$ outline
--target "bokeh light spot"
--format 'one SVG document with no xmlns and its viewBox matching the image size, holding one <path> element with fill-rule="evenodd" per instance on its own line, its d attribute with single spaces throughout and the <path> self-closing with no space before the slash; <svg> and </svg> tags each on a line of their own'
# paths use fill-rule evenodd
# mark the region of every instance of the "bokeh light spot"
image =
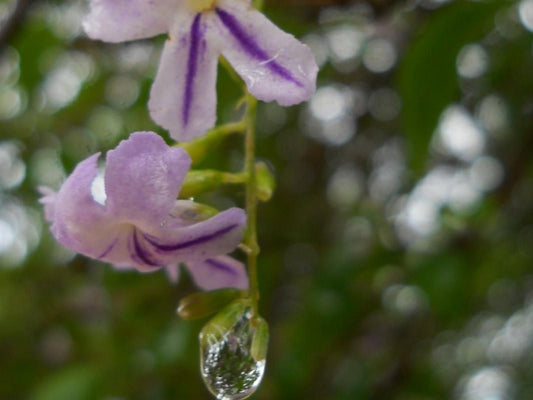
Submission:
<svg viewBox="0 0 533 400">
<path fill-rule="evenodd" d="M 481 154 L 485 145 L 485 136 L 483 131 L 480 126 L 476 123 L 469 113 L 462 106 L 452 105 L 447 108 L 443 113 L 439 122 L 438 131 L 443 145 L 448 152 L 462 160 L 467 161 L 471 161 Z"/>
<path fill-rule="evenodd" d="M 482 76 L 487 70 L 489 62 L 489 57 L 484 47 L 475 43 L 473 44 L 468 44 L 461 49 L 457 57 L 456 66 L 458 74 L 462 77 L 472 79 Z"/>
<path fill-rule="evenodd" d="M 396 49 L 390 41 L 382 38 L 376 38 L 367 42 L 363 55 L 363 63 L 368 70 L 377 73 L 383 73 L 389 71 L 395 64 L 397 60 L 397 53 Z"/>
<path fill-rule="evenodd" d="M 528 31 L 533 32 L 533 0 L 522 0 L 519 5 L 518 8 L 520 21 L 522 24 Z"/>
</svg>

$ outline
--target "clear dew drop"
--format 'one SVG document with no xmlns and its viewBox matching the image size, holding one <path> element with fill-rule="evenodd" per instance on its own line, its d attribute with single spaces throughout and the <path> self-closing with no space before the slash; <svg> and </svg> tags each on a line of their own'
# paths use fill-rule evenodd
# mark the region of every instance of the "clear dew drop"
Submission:
<svg viewBox="0 0 533 400">
<path fill-rule="evenodd" d="M 228 327 L 217 326 L 215 320 L 209 323 L 200 334 L 200 344 L 201 370 L 203 379 L 210 392 L 220 400 L 234 400 L 245 399 L 255 392 L 263 377 L 265 366 L 265 360 L 256 361 L 252 356 L 251 351 L 252 340 L 255 330 L 251 325 L 251 311 L 248 307 L 234 319 L 235 323 Z"/>
</svg>

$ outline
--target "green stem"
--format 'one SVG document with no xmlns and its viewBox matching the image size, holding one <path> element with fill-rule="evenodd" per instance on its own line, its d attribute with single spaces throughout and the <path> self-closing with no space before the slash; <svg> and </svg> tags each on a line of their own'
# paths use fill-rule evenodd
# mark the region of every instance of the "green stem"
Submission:
<svg viewBox="0 0 533 400">
<path fill-rule="evenodd" d="M 246 114 L 244 118 L 246 123 L 245 140 L 245 161 L 244 172 L 247 176 L 246 191 L 247 231 L 246 233 L 245 244 L 248 249 L 248 270 L 250 285 L 249 291 L 254 319 L 259 316 L 258 309 L 259 291 L 258 287 L 257 266 L 257 257 L 260 250 L 257 241 L 256 223 L 257 215 L 256 174 L 255 176 L 255 124 L 257 100 L 248 93 L 246 93 L 247 105 Z"/>
<path fill-rule="evenodd" d="M 225 57 L 221 56 L 219 58 L 220 65 L 221 64 L 231 78 L 233 80 L 237 83 L 243 88 L 244 88 L 244 84 L 242 80 L 229 63 L 226 59 Z"/>
<path fill-rule="evenodd" d="M 227 134 L 244 131 L 246 127 L 246 121 L 242 120 L 237 122 L 227 123 L 223 125 L 221 125 L 212 129 L 208 132 L 208 135 L 212 135 Z"/>
<path fill-rule="evenodd" d="M 246 128 L 246 120 L 241 120 L 241 121 L 224 124 L 209 130 L 206 135 L 191 141 L 177 144 L 177 146 L 182 148 L 190 155 L 193 165 L 198 164 L 208 154 L 209 149 L 217 145 L 225 137 L 230 134 L 239 132 L 244 132 Z"/>
<path fill-rule="evenodd" d="M 257 259 L 260 249 L 257 240 L 257 179 L 255 171 L 255 125 L 257 101 L 246 89 L 245 96 L 247 100 L 247 108 L 244 120 L 246 121 L 245 144 L 245 171 L 248 177 L 248 181 L 246 187 L 247 234 L 245 242 L 249 249 L 248 256 L 248 269 L 250 285 L 250 296 L 253 311 L 252 322 L 257 323 L 261 318 L 258 311 L 259 292 L 257 268 Z M 263 5 L 263 0 L 253 0 L 253 4 L 256 9 L 261 10 Z"/>
<path fill-rule="evenodd" d="M 247 182 L 247 173 L 243 172 L 237 173 L 223 172 L 221 173 L 222 179 L 222 183 L 225 184 L 242 184 Z"/>
</svg>

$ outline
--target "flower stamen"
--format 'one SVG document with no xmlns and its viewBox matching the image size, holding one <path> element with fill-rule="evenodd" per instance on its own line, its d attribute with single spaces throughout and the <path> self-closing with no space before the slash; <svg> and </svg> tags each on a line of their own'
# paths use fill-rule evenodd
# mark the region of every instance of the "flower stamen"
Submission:
<svg viewBox="0 0 533 400">
<path fill-rule="evenodd" d="M 216 0 L 185 0 L 185 3 L 188 8 L 192 11 L 197 13 L 207 11 L 213 9 L 215 6 Z"/>
</svg>

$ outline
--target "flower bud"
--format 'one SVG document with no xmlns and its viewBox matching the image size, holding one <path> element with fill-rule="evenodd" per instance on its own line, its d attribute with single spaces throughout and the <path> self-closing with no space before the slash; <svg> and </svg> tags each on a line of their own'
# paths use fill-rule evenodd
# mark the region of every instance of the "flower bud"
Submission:
<svg viewBox="0 0 533 400">
<path fill-rule="evenodd" d="M 262 317 L 258 317 L 253 320 L 255 327 L 255 331 L 253 335 L 251 347 L 251 355 L 255 361 L 261 361 L 266 359 L 267 350 L 268 346 L 269 335 L 268 324 Z"/>
<path fill-rule="evenodd" d="M 207 192 L 215 189 L 222 184 L 238 184 L 246 182 L 246 175 L 242 173 L 233 173 L 214 170 L 190 170 L 186 176 L 180 192 L 180 198 L 186 198 L 193 197 L 199 194 Z"/>
<path fill-rule="evenodd" d="M 219 171 L 213 170 L 190 170 L 187 174 L 180 192 L 180 198 L 189 198 L 214 189 L 222 183 L 222 175 Z"/>
<path fill-rule="evenodd" d="M 269 200 L 272 196 L 273 192 L 275 188 L 275 180 L 274 176 L 269 168 L 266 163 L 262 162 L 258 162 L 255 166 L 256 182 L 256 192 L 257 198 L 261 201 L 265 202 Z"/>
</svg>

